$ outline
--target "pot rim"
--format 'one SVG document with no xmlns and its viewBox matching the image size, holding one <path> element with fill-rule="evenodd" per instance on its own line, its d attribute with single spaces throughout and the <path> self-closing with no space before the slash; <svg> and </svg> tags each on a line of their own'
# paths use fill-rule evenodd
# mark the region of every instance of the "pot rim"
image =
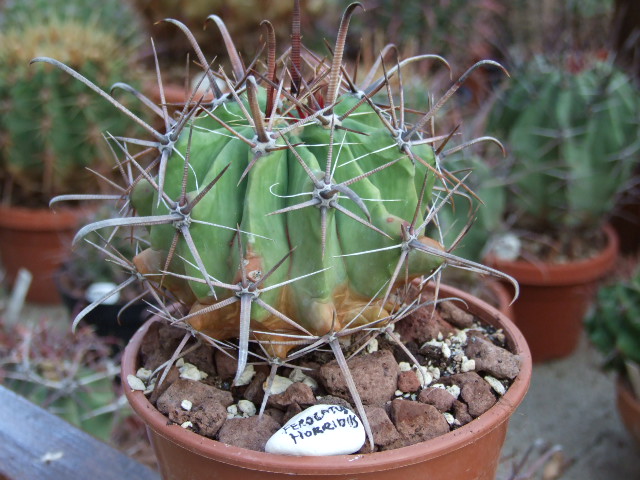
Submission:
<svg viewBox="0 0 640 480">
<path fill-rule="evenodd" d="M 553 285 L 557 286 L 589 283 L 601 277 L 612 268 L 618 255 L 619 247 L 619 238 L 611 225 L 607 224 L 602 227 L 607 239 L 607 246 L 595 256 L 585 259 L 563 263 L 547 263 L 543 261 L 532 261 L 520 260 L 512 261 L 500 259 L 494 255 L 488 255 L 485 260 L 487 264 L 516 278 L 519 282 L 527 285 L 540 286 Z"/>
<path fill-rule="evenodd" d="M 289 456 L 264 453 L 228 445 L 202 436 L 177 425 L 168 425 L 169 420 L 153 406 L 142 392 L 124 388 L 127 399 L 134 410 L 155 433 L 174 443 L 203 456 L 234 466 L 275 473 L 322 474 L 329 475 L 387 470 L 424 461 L 464 447 L 509 421 L 510 417 L 522 401 L 529 387 L 532 371 L 532 358 L 527 344 L 522 334 L 510 319 L 485 302 L 453 287 L 441 286 L 443 297 L 460 299 L 466 304 L 470 312 L 479 316 L 485 322 L 503 329 L 510 348 L 522 358 L 520 372 L 508 390 L 492 408 L 466 425 L 446 434 L 427 441 L 393 450 L 368 454 L 335 455 L 328 462 L 326 456 Z M 138 354 L 143 337 L 155 320 L 152 319 L 144 324 L 135 334 L 126 348 L 122 358 L 122 378 L 137 371 Z"/>
<path fill-rule="evenodd" d="M 87 216 L 90 211 L 87 207 L 62 207 L 54 210 L 47 207 L 33 208 L 14 206 L 0 205 L 0 227 L 22 231 L 35 231 L 37 232 L 55 230 L 76 230 L 83 219 Z"/>
</svg>

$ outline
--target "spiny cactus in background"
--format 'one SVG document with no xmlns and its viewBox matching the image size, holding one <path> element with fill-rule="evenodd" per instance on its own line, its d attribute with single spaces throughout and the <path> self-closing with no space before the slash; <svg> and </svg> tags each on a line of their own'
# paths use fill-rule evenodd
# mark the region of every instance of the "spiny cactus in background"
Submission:
<svg viewBox="0 0 640 480">
<path fill-rule="evenodd" d="M 163 119 L 165 129 L 160 132 L 132 114 L 99 87 L 51 57 L 33 60 L 58 66 L 107 99 L 149 133 L 150 140 L 109 137 L 115 149 L 123 155 L 120 164 L 126 183 L 120 190 L 123 216 L 90 224 L 77 233 L 77 241 L 95 230 L 110 234 L 145 225 L 150 230 L 150 245 L 131 261 L 112 253 L 110 257 L 132 273 L 131 281 L 142 280 L 154 296 L 163 317 L 187 329 L 183 345 L 193 335 L 227 352 L 237 347 L 237 381 L 250 356 L 272 364 L 272 379 L 278 366 L 322 346 L 330 346 L 347 379 L 351 379 L 339 339 L 358 332 L 391 333 L 391 326 L 415 306 L 399 289 L 416 277 L 437 278 L 447 264 L 487 272 L 488 268 L 450 254 L 440 242 L 438 211 L 455 196 L 469 196 L 462 180 L 445 170 L 443 158 L 481 140 L 497 141 L 488 136 L 455 146 L 447 146 L 454 133 L 436 134 L 434 124 L 436 114 L 473 71 L 490 60 L 474 65 L 425 113 L 409 109 L 403 103 L 402 69 L 419 60 L 445 61 L 434 54 L 414 57 L 383 67 L 377 80 L 374 69 L 361 84 L 342 62 L 348 27 L 358 3 L 351 4 L 344 13 L 329 61 L 301 48 L 300 5 L 294 2 L 292 45 L 277 61 L 274 29 L 268 21 L 263 22 L 267 36 L 266 62 L 254 61 L 245 66 L 219 16 L 210 16 L 222 32 L 232 67 L 231 77 L 210 65 L 195 40 L 192 46 L 213 90 L 208 96 L 190 99 L 176 118 L 169 117 L 164 106 L 150 108 Z M 360 410 L 359 397 L 351 381 L 351 394 Z M 172 23 L 192 38 L 185 26 L 174 19 Z M 150 102 L 139 93 L 135 93 L 148 106 Z M 223 92 L 216 79 L 227 85 Z M 88 196 L 62 197 L 82 200 Z M 400 101 L 391 94 L 397 88 Z M 134 154 L 136 145 L 146 148 Z M 379 91 L 383 98 L 373 101 Z"/>
<path fill-rule="evenodd" d="M 609 62 L 593 59 L 578 63 L 570 58 L 565 66 L 557 67 L 547 60 L 538 58 L 513 79 L 500 97 L 489 119 L 489 128 L 503 137 L 514 160 L 509 174 L 512 194 L 508 203 L 513 206 L 519 227 L 539 231 L 570 228 L 576 231 L 586 230 L 597 231 L 613 208 L 618 194 L 628 186 L 640 148 L 640 95 L 628 77 Z"/>
<path fill-rule="evenodd" d="M 601 287 L 598 292 L 594 309 L 589 314 L 585 322 L 586 329 L 590 339 L 593 343 L 606 357 L 606 366 L 617 370 L 621 373 L 625 371 L 625 362 L 632 362 L 640 365 L 640 268 L 637 268 L 631 279 L 623 280 Z"/>
<path fill-rule="evenodd" d="M 105 442 L 109 441 L 116 422 L 121 405 L 115 384 L 119 371 L 118 367 L 112 358 L 110 345 L 95 334 L 90 327 L 82 327 L 75 336 L 69 336 L 50 319 L 45 318 L 31 325 L 18 324 L 12 327 L 6 321 L 0 327 L 0 363 L 3 385 Z"/>
<path fill-rule="evenodd" d="M 98 189 L 97 177 L 86 171 L 85 167 L 92 167 L 108 176 L 114 163 L 101 133 L 106 130 L 117 136 L 127 132 L 127 123 L 103 100 L 94 98 L 69 77 L 53 69 L 36 69 L 28 67 L 30 59 L 39 55 L 55 56 L 94 81 L 109 84 L 121 79 L 135 82 L 130 58 L 140 44 L 141 30 L 133 11 L 119 0 L 110 0 L 97 4 L 88 0 L 64 1 L 34 1 L 6 2 L 0 10 L 0 160 L 4 201 L 30 206 L 45 205 L 53 195 L 73 192 L 82 187 L 88 192 Z"/>
<path fill-rule="evenodd" d="M 167 18 L 174 18 L 185 24 L 191 31 L 205 53 L 212 57 L 225 55 L 224 43 L 202 28 L 203 19 L 213 12 L 226 21 L 230 34 L 234 39 L 234 44 L 242 54 L 253 55 L 260 46 L 255 33 L 263 19 L 268 18 L 274 24 L 277 40 L 287 40 L 289 36 L 288 22 L 292 12 L 292 2 L 279 0 L 134 0 L 135 4 L 149 22 L 153 24 Z M 175 36 L 173 29 L 161 26 L 154 30 L 154 39 L 159 51 L 164 51 L 163 55 L 178 55 L 180 61 L 190 45 L 185 38 Z M 318 20 L 329 12 L 334 11 L 339 3 L 335 0 L 306 0 L 300 5 L 305 18 L 314 18 L 314 28 L 318 27 Z M 317 37 L 313 45 L 306 45 L 315 48 L 323 48 L 323 37 Z M 330 20 L 335 20 L 338 16 L 332 16 Z"/>
<path fill-rule="evenodd" d="M 478 198 L 471 199 L 471 208 L 466 208 L 461 202 L 451 203 L 444 206 L 440 214 L 441 228 L 443 232 L 445 245 L 455 243 L 460 231 L 473 219 L 473 223 L 464 236 L 457 244 L 454 253 L 462 257 L 476 261 L 481 261 L 486 254 L 493 236 L 500 233 L 504 223 L 502 215 L 506 207 L 506 197 L 505 178 L 499 173 L 503 166 L 489 163 L 487 160 L 475 155 L 466 155 L 453 158 L 447 163 L 451 171 L 462 171 L 469 168 L 473 173 L 473 177 L 467 182 Z"/>
</svg>

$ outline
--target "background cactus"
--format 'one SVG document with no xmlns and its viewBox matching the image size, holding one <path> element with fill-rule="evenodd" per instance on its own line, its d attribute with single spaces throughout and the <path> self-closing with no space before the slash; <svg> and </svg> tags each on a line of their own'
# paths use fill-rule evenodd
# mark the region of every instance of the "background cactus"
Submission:
<svg viewBox="0 0 640 480">
<path fill-rule="evenodd" d="M 5 386 L 107 443 L 121 414 L 116 413 L 123 407 L 115 384 L 120 370 L 110 355 L 111 351 L 109 344 L 95 335 L 90 327 L 82 327 L 75 336 L 70 336 L 54 321 L 48 318 L 39 318 L 36 323 L 11 325 L 7 320 L 0 325 L 0 379 Z"/>
<path fill-rule="evenodd" d="M 105 101 L 89 95 L 79 84 L 60 72 L 51 69 L 29 68 L 29 59 L 39 55 L 55 56 L 94 81 L 107 84 L 124 79 L 132 83 L 135 78 L 131 57 L 141 41 L 141 28 L 134 11 L 120 0 L 109 0 L 98 5 L 87 0 L 63 1 L 33 1 L 6 2 L 0 10 L 0 162 L 2 171 L 4 200 L 17 204 L 33 206 L 46 204 L 52 196 L 79 190 L 94 191 L 98 188 L 97 177 L 87 172 L 84 167 L 92 167 L 108 176 L 113 162 L 101 132 L 108 131 L 115 135 L 126 133 L 127 124 Z"/>
<path fill-rule="evenodd" d="M 164 66 L 183 65 L 185 54 L 190 51 L 189 41 L 184 37 L 175 34 L 175 29 L 168 25 L 163 24 L 162 20 L 169 18 L 179 20 L 188 27 L 206 55 L 211 58 L 218 56 L 221 62 L 227 61 L 224 43 L 213 32 L 203 29 L 204 21 L 210 13 L 214 13 L 225 20 L 235 45 L 242 54 L 250 56 L 254 55 L 260 47 L 256 33 L 260 28 L 261 21 L 266 18 L 274 24 L 277 41 L 288 41 L 290 32 L 289 25 L 294 2 L 278 0 L 238 0 L 231 2 L 223 0 L 134 0 L 135 4 L 150 25 L 158 24 L 154 26 L 153 35 Z M 334 0 L 306 0 L 300 4 L 303 14 L 301 20 L 308 27 L 312 18 L 314 29 L 323 28 L 329 19 L 332 25 L 340 17 L 336 12 L 339 3 Z M 317 36 L 313 45 L 306 45 L 316 49 L 324 48 L 321 37 Z M 183 73 L 179 68 L 175 79 L 180 85 L 184 80 L 179 76 Z M 166 71 L 165 75 L 171 75 L 172 71 Z"/>
<path fill-rule="evenodd" d="M 537 58 L 507 86 L 489 117 L 489 127 L 503 138 L 513 159 L 509 173 L 510 191 L 508 203 L 517 227 L 539 232 L 569 229 L 574 237 L 577 232 L 597 232 L 613 209 L 618 194 L 628 187 L 640 147 L 640 124 L 637 113 L 640 109 L 640 96 L 629 78 L 609 62 L 586 56 L 582 58 L 570 56 L 561 68 L 542 58 Z"/>
<path fill-rule="evenodd" d="M 406 109 L 403 101 L 401 71 L 414 61 L 443 59 L 433 55 L 415 57 L 383 67 L 376 81 L 376 70 L 359 83 L 342 63 L 350 17 L 360 4 L 349 5 L 341 21 L 331 60 L 326 60 L 300 48 L 300 4 L 294 3 L 292 45 L 285 56 L 276 62 L 275 34 L 269 22 L 264 23 L 267 41 L 265 68 L 246 67 L 219 16 L 209 17 L 224 34 L 232 71 L 229 77 L 223 70 L 206 69 L 214 97 L 192 98 L 175 118 L 169 117 L 165 108 L 153 106 L 139 93 L 134 94 L 163 119 L 165 130 L 160 132 L 135 116 L 99 87 L 54 58 L 39 58 L 34 61 L 52 64 L 74 76 L 116 106 L 150 134 L 151 140 L 110 137 L 115 150 L 123 153 L 120 166 L 125 182 L 118 195 L 103 198 L 121 200 L 124 216 L 90 224 L 77 233 L 77 240 L 96 230 L 108 237 L 141 225 L 149 228 L 150 244 L 131 261 L 111 252 L 111 258 L 133 274 L 116 291 L 139 279 L 146 283 L 158 304 L 161 315 L 187 329 L 185 340 L 193 334 L 227 351 L 231 339 L 237 338 L 238 362 L 236 381 L 242 373 L 250 354 L 276 366 L 323 345 L 330 347 L 350 378 L 339 339 L 367 329 L 382 331 L 405 314 L 412 305 L 402 305 L 407 298 L 396 290 L 416 277 L 437 278 L 444 266 L 450 265 L 490 272 L 488 268 L 450 254 L 440 242 L 438 211 L 454 195 L 467 195 L 463 181 L 446 170 L 442 159 L 472 144 L 493 138 L 485 137 L 452 147 L 447 145 L 455 132 L 435 133 L 434 116 L 476 68 L 485 64 L 502 68 L 490 60 L 473 65 L 434 105 L 424 105 L 426 112 Z M 195 40 L 191 41 L 200 65 L 210 64 Z M 175 20 L 170 22 L 190 36 L 186 26 Z M 226 87 L 222 92 L 215 80 L 222 80 Z M 357 392 L 352 384 L 352 394 L 358 406 Z M 77 195 L 62 199 L 83 199 L 87 196 Z M 134 154 L 135 145 L 147 148 Z M 104 252 L 111 251 L 107 240 Z"/>
<path fill-rule="evenodd" d="M 629 374 L 637 396 L 640 396 L 640 341 L 640 268 L 636 268 L 630 279 L 621 279 L 614 283 L 602 286 L 599 290 L 594 308 L 589 314 L 585 321 L 585 327 L 591 341 L 605 356 L 605 366 L 624 374 L 629 367 Z M 634 368 L 629 364 L 636 364 Z"/>
</svg>

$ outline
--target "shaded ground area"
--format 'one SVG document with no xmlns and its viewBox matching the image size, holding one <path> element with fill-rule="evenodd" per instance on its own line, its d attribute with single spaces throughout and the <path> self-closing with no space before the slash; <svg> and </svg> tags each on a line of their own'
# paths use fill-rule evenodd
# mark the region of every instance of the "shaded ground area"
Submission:
<svg viewBox="0 0 640 480">
<path fill-rule="evenodd" d="M 601 355 L 583 337 L 577 351 L 567 359 L 535 365 L 529 393 L 511 420 L 507 440 L 503 449 L 503 460 L 498 479 L 508 478 L 509 459 L 513 456 L 522 455 L 528 447 L 538 440 L 561 446 L 566 458 L 571 464 L 560 478 L 564 480 L 629 480 L 640 479 L 640 448 L 625 430 L 618 415 L 615 403 L 615 375 L 600 371 Z"/>
</svg>

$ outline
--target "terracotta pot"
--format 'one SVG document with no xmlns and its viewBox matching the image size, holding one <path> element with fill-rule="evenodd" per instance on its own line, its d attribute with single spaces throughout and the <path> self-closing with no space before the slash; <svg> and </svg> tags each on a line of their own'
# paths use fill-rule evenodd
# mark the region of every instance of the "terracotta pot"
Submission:
<svg viewBox="0 0 640 480">
<path fill-rule="evenodd" d="M 503 328 L 510 346 L 522 359 L 521 372 L 508 391 L 495 406 L 465 426 L 435 439 L 399 449 L 362 455 L 343 455 L 328 457 L 295 457 L 262 453 L 231 446 L 200 436 L 177 425 L 168 425 L 168 420 L 152 406 L 142 392 L 126 389 L 126 395 L 132 407 L 145 423 L 164 479 L 233 479 L 254 480 L 287 479 L 294 475 L 310 480 L 346 479 L 371 480 L 375 479 L 396 480 L 440 480 L 463 479 L 494 480 L 510 417 L 521 402 L 529 386 L 532 368 L 530 353 L 523 337 L 511 321 L 494 308 L 472 296 L 450 287 L 442 287 L 442 295 L 463 298 L 469 311 L 477 315 L 489 324 Z M 140 345 L 151 323 L 147 323 L 134 336 L 125 351 L 122 362 L 122 378 L 137 371 Z"/>
<path fill-rule="evenodd" d="M 534 363 L 565 357 L 572 353 L 578 344 L 582 330 L 583 319 L 596 293 L 599 280 L 613 268 L 618 255 L 618 238 L 615 232 L 610 226 L 606 226 L 607 245 L 603 251 L 593 258 L 570 263 L 558 264 L 533 263 L 525 261 L 506 261 L 491 257 L 484 260 L 487 264 L 515 278 L 520 283 L 520 295 L 513 306 L 514 320 L 526 338 L 532 353 Z M 506 286 L 513 292 L 511 285 Z"/>
<path fill-rule="evenodd" d="M 514 319 L 514 311 L 512 302 L 513 298 L 512 293 L 500 282 L 492 278 L 488 278 L 483 280 L 488 291 L 494 296 L 496 308 L 504 315 L 513 321 Z"/>
<path fill-rule="evenodd" d="M 635 397 L 627 380 L 621 377 L 619 377 L 616 384 L 616 391 L 617 397 L 616 401 L 619 413 L 624 425 L 640 447 L 640 399 Z"/>
<path fill-rule="evenodd" d="M 35 209 L 0 206 L 0 255 L 2 264 L 6 270 L 9 281 L 12 285 L 20 268 L 28 269 L 33 276 L 32 282 L 26 298 L 29 302 L 52 304 L 61 302 L 53 280 L 54 273 L 64 261 L 68 255 L 73 237 L 86 213 L 86 210 L 60 209 L 54 212 L 49 209 Z"/>
</svg>

